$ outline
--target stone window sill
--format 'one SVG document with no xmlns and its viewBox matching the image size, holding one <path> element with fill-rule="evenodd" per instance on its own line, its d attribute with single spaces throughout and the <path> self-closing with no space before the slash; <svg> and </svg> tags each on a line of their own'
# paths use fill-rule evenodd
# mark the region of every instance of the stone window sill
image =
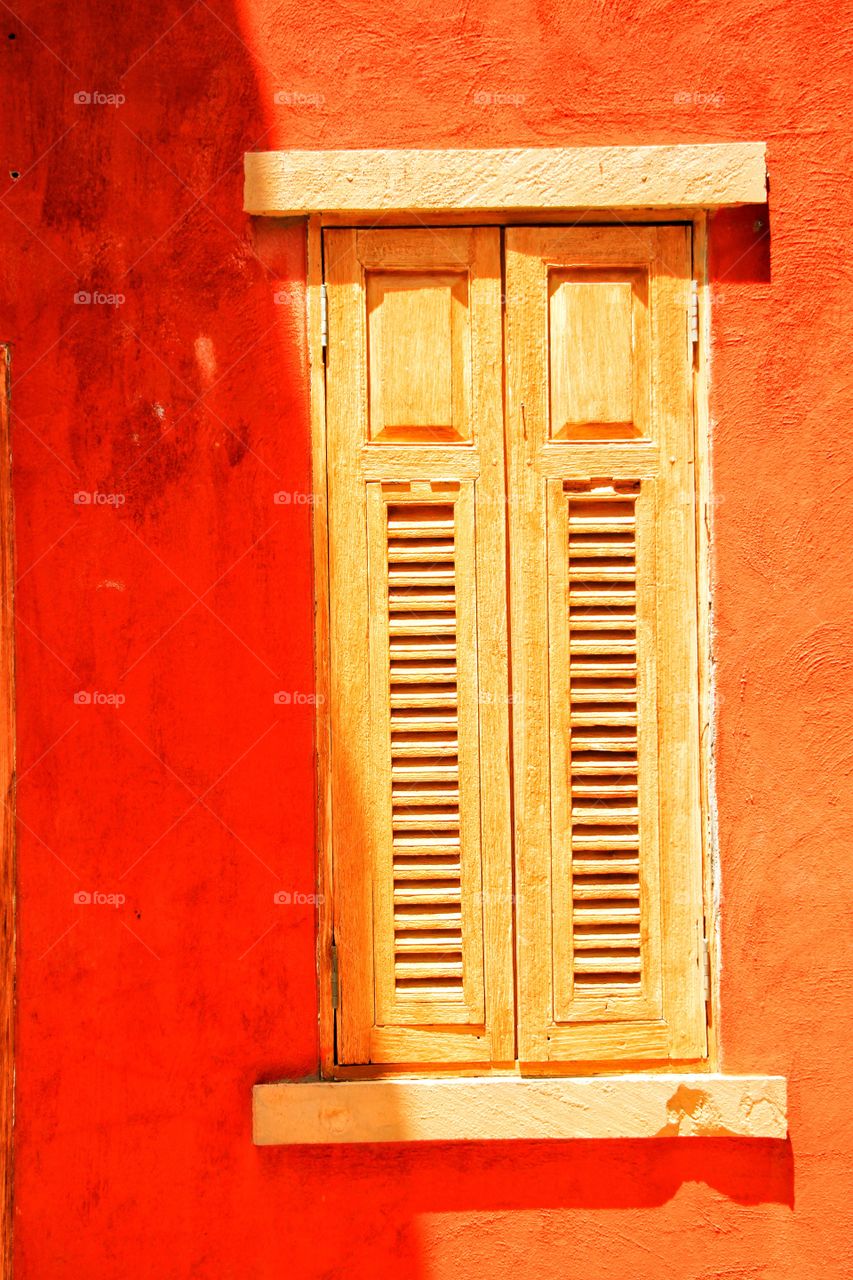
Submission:
<svg viewBox="0 0 853 1280">
<path fill-rule="evenodd" d="M 253 1134 L 256 1145 L 533 1139 L 710 1137 L 783 1138 L 787 1137 L 787 1088 L 784 1076 L 696 1074 L 686 1075 L 626 1075 L 561 1078 L 477 1077 L 447 1079 L 403 1078 L 357 1081 L 313 1081 L 258 1084 L 253 1091 Z"/>
</svg>

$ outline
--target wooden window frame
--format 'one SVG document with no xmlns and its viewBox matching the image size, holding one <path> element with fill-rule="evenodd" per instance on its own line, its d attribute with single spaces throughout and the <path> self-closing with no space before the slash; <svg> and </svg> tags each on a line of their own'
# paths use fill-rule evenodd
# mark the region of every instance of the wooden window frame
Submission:
<svg viewBox="0 0 853 1280">
<path fill-rule="evenodd" d="M 314 501 L 312 505 L 314 569 L 316 708 L 318 933 L 317 958 L 319 1010 L 319 1075 L 326 1080 L 363 1080 L 417 1075 L 506 1076 L 505 1068 L 450 1064 L 345 1066 L 336 1062 L 332 961 L 333 856 L 331 836 L 330 651 L 325 366 L 323 302 L 323 231 L 335 227 L 513 225 L 616 225 L 676 223 L 692 229 L 693 277 L 697 285 L 698 333 L 694 356 L 694 440 L 696 507 L 698 672 L 700 723 L 700 772 L 703 892 L 710 986 L 708 1002 L 708 1054 L 700 1061 L 670 1061 L 654 1066 L 642 1060 L 622 1059 L 615 1065 L 548 1062 L 535 1069 L 525 1062 L 524 1074 L 574 1077 L 616 1070 L 626 1073 L 713 1073 L 719 1070 L 719 893 L 712 807 L 712 686 L 710 652 L 711 625 L 709 520 L 710 496 L 707 375 L 710 322 L 707 256 L 709 210 L 668 209 L 527 211 L 496 214 L 452 212 L 416 216 L 396 213 L 357 217 L 338 214 L 312 214 L 307 220 L 307 318 Z"/>
<path fill-rule="evenodd" d="M 253 214 L 300 218 L 307 227 L 307 324 L 312 464 L 316 690 L 317 826 L 319 1036 L 318 1081 L 262 1083 L 252 1091 L 255 1144 L 566 1137 L 737 1136 L 784 1138 L 787 1133 L 786 1080 L 771 1075 L 727 1076 L 720 1074 L 718 862 L 713 821 L 713 689 L 710 637 L 710 493 L 708 382 L 710 307 L 708 275 L 709 214 L 717 207 L 766 201 L 764 144 L 738 143 L 687 147 L 541 149 L 510 152 L 300 152 L 247 154 L 245 210 Z M 707 1055 L 702 1062 L 653 1064 L 623 1060 L 612 1066 L 550 1063 L 516 1072 L 498 1068 L 343 1067 L 336 1064 L 333 997 L 330 721 L 330 642 L 323 271 L 323 230 L 332 227 L 511 225 L 680 224 L 691 227 L 697 327 L 693 370 L 700 784 L 703 892 L 709 985 Z"/>
</svg>

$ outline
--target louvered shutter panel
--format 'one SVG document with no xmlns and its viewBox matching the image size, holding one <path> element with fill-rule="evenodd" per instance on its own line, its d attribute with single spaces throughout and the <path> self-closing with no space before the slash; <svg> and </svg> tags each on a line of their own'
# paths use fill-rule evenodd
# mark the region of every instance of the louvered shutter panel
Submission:
<svg viewBox="0 0 853 1280">
<path fill-rule="evenodd" d="M 519 1057 L 530 1060 L 607 1062 L 614 1059 L 692 1059 L 706 1053 L 701 964 L 701 852 L 691 376 L 688 325 L 690 242 L 686 228 L 508 229 L 507 233 L 507 378 L 514 723 L 519 1015 Z"/>
<path fill-rule="evenodd" d="M 340 990 L 337 1030 L 339 1064 L 490 1062 L 514 1057 L 508 734 L 508 686 L 502 433 L 499 233 L 492 229 L 445 231 L 328 231 L 324 237 L 329 319 L 327 386 L 330 539 L 332 806 L 335 940 L 339 956 Z"/>
</svg>

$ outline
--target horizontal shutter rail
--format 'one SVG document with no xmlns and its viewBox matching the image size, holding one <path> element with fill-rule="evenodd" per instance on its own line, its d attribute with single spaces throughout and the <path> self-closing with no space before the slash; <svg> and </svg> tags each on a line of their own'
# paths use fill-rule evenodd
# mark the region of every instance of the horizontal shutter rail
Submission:
<svg viewBox="0 0 853 1280">
<path fill-rule="evenodd" d="M 431 954 L 441 954 L 457 951 L 461 942 L 461 930 L 438 932 L 429 933 L 423 931 L 404 938 L 398 942 L 398 951 L 402 954 L 418 953 Z"/>
<path fill-rule="evenodd" d="M 392 782 L 402 781 L 411 782 L 450 781 L 457 781 L 458 777 L 456 768 L 440 760 L 427 765 L 423 764 L 413 766 L 408 759 L 393 765 L 391 770 Z"/>
<path fill-rule="evenodd" d="M 448 827 L 458 829 L 459 810 L 450 810 L 446 811 L 434 808 L 428 809 L 419 807 L 399 814 L 394 815 L 393 824 L 394 830 L 403 830 L 411 827 L 420 829 L 426 825 L 431 829 L 435 830 Z"/>
<path fill-rule="evenodd" d="M 401 807 L 409 806 L 416 807 L 441 802 L 458 804 L 459 796 L 458 788 L 438 787 L 440 788 L 412 790 L 399 788 L 393 788 L 392 795 L 393 802 Z"/>
<path fill-rule="evenodd" d="M 574 811 L 579 821 L 584 821 L 601 825 L 623 825 L 627 822 L 635 822 L 638 816 L 638 810 L 636 806 L 629 806 L 609 807 L 605 810 L 599 807 L 584 808 L 582 802 L 574 805 Z M 613 793 L 605 787 L 599 787 L 597 793 L 591 798 L 608 801 L 614 798 Z"/>
<path fill-rule="evenodd" d="M 600 796 L 622 797 L 637 796 L 637 784 L 624 781 L 617 782 L 598 782 L 591 786 L 578 781 L 571 789 L 579 800 L 586 796 L 596 800 Z"/>
<path fill-rule="evenodd" d="M 605 660 L 606 655 L 598 654 L 591 658 L 588 656 L 580 661 L 573 662 L 574 678 L 578 679 L 582 677 L 591 678 L 596 677 L 615 678 L 635 678 L 637 673 L 636 661 L 630 660 L 623 660 L 613 661 Z"/>
<path fill-rule="evenodd" d="M 456 664 L 441 667 L 435 666 L 413 668 L 392 664 L 391 673 L 395 685 L 451 685 L 450 689 L 412 691 L 410 695 L 396 689 L 392 695 L 391 706 L 400 705 L 400 699 L 406 696 L 410 696 L 421 701 L 431 698 L 446 699 L 455 706 L 457 698 L 455 686 L 457 675 Z"/>
<path fill-rule="evenodd" d="M 430 904 L 425 910 L 420 903 L 416 901 L 400 906 L 397 917 L 400 927 L 410 931 L 417 930 L 433 930 L 460 931 L 462 922 L 461 908 L 454 909 L 451 905 L 440 910 L 434 909 Z"/>
<path fill-rule="evenodd" d="M 448 618 L 434 617 L 427 614 L 420 616 L 408 612 L 390 620 L 389 627 L 391 636 L 400 636 L 455 635 L 456 629 L 455 618 Z"/>
<path fill-rule="evenodd" d="M 426 883 L 420 883 L 416 881 L 395 882 L 394 889 L 394 902 L 408 906 L 412 905 L 429 906 L 436 904 L 461 904 L 461 897 L 455 885 L 447 885 L 437 882 L 433 879 Z"/>
<path fill-rule="evenodd" d="M 612 726 L 636 726 L 637 721 L 636 712 L 625 712 L 618 710 L 599 710 L 582 703 L 583 710 L 571 713 L 570 722 L 573 727 L 588 727 L 597 725 Z"/>
<path fill-rule="evenodd" d="M 452 593 L 442 592 L 427 594 L 422 586 L 403 588 L 392 590 L 389 596 L 389 603 L 393 608 L 406 609 L 416 609 L 419 614 L 423 612 L 453 612 L 455 608 L 455 598 Z"/>
<path fill-rule="evenodd" d="M 428 551 L 432 562 L 437 563 L 453 561 L 453 549 L 442 542 L 437 542 L 429 546 L 415 546 L 408 544 L 397 545 L 389 549 L 389 563 L 404 563 L 408 564 L 422 560 L 424 552 Z"/>
<path fill-rule="evenodd" d="M 407 661 L 418 661 L 435 664 L 437 670 L 439 663 L 456 662 L 456 646 L 454 640 L 431 640 L 427 643 L 420 643 L 416 640 L 398 638 L 390 641 L 389 654 L 392 663 L 401 663 Z M 401 678 L 408 669 L 398 665 L 396 669 Z"/>
<path fill-rule="evenodd" d="M 608 875 L 618 871 L 625 876 L 639 871 L 639 857 L 623 857 L 619 858 L 597 859 L 593 858 L 584 858 L 578 862 L 586 875 Z"/>
<path fill-rule="evenodd" d="M 635 701 L 635 691 L 631 685 L 614 687 L 576 677 L 576 687 L 573 692 L 573 703 L 577 705 L 592 703 L 607 705 Z"/>
</svg>

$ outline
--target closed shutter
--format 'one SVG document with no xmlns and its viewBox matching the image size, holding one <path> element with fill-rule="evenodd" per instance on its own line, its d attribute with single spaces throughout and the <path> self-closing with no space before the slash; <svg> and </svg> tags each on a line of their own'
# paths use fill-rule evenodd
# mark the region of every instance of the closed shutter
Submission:
<svg viewBox="0 0 853 1280">
<path fill-rule="evenodd" d="M 342 1064 L 489 1062 L 514 1058 L 505 519 L 501 385 L 500 233 L 495 230 L 337 230 L 324 235 L 329 327 L 327 382 L 330 554 L 332 814 L 335 941 L 339 958 L 338 1061 Z"/>
<path fill-rule="evenodd" d="M 691 368 L 688 327 L 690 239 L 684 227 L 509 229 L 506 236 L 507 389 L 514 722 L 519 1058 L 534 1062 L 697 1058 L 706 1052 L 701 955 L 702 903 Z"/>
</svg>

